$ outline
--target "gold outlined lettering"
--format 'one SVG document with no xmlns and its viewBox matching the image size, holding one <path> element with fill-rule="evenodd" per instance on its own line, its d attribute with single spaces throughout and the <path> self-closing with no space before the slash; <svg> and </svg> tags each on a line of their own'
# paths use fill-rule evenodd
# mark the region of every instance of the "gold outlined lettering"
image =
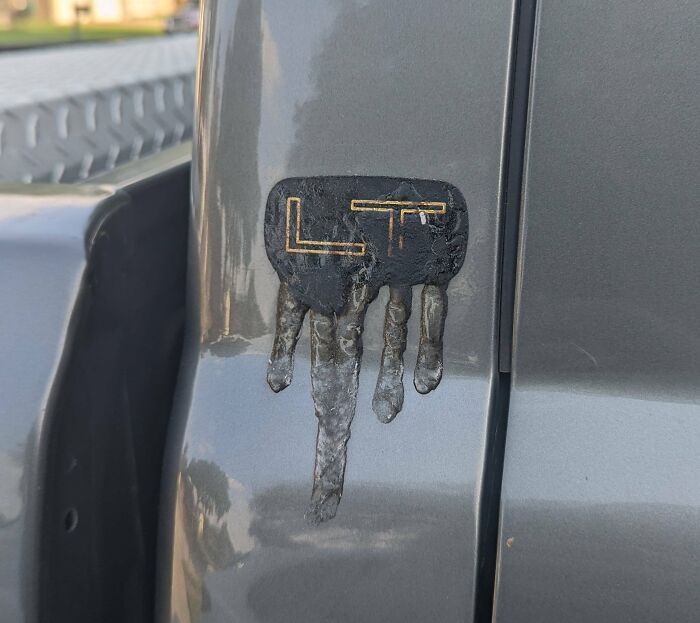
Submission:
<svg viewBox="0 0 700 623">
<path fill-rule="evenodd" d="M 286 201 L 285 250 L 290 253 L 353 256 L 364 256 L 366 252 L 366 244 L 361 242 L 350 242 L 303 239 L 301 235 L 301 199 L 297 197 L 288 197 Z M 388 214 L 387 245 L 387 253 L 390 257 L 393 253 L 394 222 L 395 212 L 399 211 L 399 221 L 402 228 L 405 222 L 405 216 L 409 214 L 428 215 L 441 215 L 447 213 L 447 206 L 446 202 L 423 201 L 370 200 L 352 199 L 350 205 L 350 210 L 358 212 L 372 212 Z M 399 250 L 403 250 L 404 242 L 402 232 L 399 236 Z M 292 221 L 292 205 L 295 209 L 295 217 Z M 292 239 L 292 223 L 294 223 L 294 235 Z"/>
</svg>

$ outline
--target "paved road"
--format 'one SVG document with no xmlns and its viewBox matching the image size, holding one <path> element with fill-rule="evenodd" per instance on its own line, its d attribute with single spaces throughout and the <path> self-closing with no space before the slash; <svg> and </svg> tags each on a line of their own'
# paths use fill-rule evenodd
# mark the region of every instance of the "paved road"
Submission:
<svg viewBox="0 0 700 623">
<path fill-rule="evenodd" d="M 118 42 L 82 44 L 0 54 L 0 180 L 70 182 L 90 177 L 120 164 L 155 152 L 190 138 L 192 133 L 194 76 L 196 56 L 196 35 L 183 35 Z"/>
</svg>

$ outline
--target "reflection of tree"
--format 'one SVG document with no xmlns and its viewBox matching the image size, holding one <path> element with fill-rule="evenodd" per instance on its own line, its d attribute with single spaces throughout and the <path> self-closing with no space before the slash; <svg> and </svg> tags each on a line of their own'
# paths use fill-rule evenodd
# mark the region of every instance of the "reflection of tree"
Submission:
<svg viewBox="0 0 700 623">
<path fill-rule="evenodd" d="M 239 319 L 245 319 L 248 332 L 262 332 L 264 324 L 257 307 L 253 272 L 248 270 L 261 199 L 258 171 L 258 142 L 262 77 L 262 32 L 260 0 L 241 0 L 234 17 L 226 13 L 226 7 L 215 6 L 210 17 L 210 21 L 235 19 L 231 41 L 222 41 L 220 37 L 229 33 L 228 28 L 216 28 L 212 22 L 207 28 L 212 34 L 204 42 L 207 54 L 203 54 L 201 70 L 203 78 L 200 110 L 200 128 L 205 128 L 208 134 L 198 134 L 196 174 L 202 187 L 200 196 L 198 232 L 199 236 L 201 321 L 203 337 L 209 343 L 240 331 Z"/>
<path fill-rule="evenodd" d="M 228 490 L 228 480 L 226 474 L 213 462 L 197 459 L 193 459 L 188 466 L 185 473 L 194 487 L 197 501 L 205 514 L 215 513 L 218 521 L 230 509 L 231 505 Z"/>
<path fill-rule="evenodd" d="M 227 474 L 214 462 L 199 459 L 187 460 L 187 449 L 185 448 L 181 465 L 178 493 L 174 550 L 174 591 L 180 590 L 179 600 L 173 604 L 173 610 L 181 620 L 193 623 L 200 620 L 201 613 L 210 610 L 211 603 L 204 579 L 208 571 L 224 569 L 242 560 L 244 555 L 237 553 L 231 540 L 227 523 L 223 518 L 231 508 Z"/>
</svg>

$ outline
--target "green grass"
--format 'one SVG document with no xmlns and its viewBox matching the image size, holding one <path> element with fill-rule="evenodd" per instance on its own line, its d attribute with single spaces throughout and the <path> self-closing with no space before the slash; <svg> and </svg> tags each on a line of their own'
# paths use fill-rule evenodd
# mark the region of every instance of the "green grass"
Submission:
<svg viewBox="0 0 700 623">
<path fill-rule="evenodd" d="M 59 26 L 47 23 L 28 21 L 18 21 L 8 30 L 0 30 L 0 47 L 30 46 L 70 42 L 75 41 L 75 28 L 71 26 Z M 152 20 L 145 24 L 133 25 L 93 25 L 87 24 L 80 27 L 80 41 L 89 41 L 110 40 L 161 34 L 163 30 L 162 24 Z"/>
</svg>

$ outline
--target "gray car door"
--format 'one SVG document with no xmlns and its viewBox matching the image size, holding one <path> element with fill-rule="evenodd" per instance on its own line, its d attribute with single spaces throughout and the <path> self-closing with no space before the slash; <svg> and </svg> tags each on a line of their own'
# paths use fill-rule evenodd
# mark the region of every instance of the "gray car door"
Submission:
<svg viewBox="0 0 700 623">
<path fill-rule="evenodd" d="M 496 620 L 550 622 L 697 621 L 700 615 L 700 391 L 700 227 L 698 165 L 700 160 L 699 3 L 681 1 L 593 1 L 582 3 L 539 2 L 528 130 L 512 388 L 504 466 Z"/>
<path fill-rule="evenodd" d="M 188 332 L 164 488 L 160 621 L 464 621 L 490 614 L 495 546 L 495 473 L 490 440 L 498 436 L 494 415 L 502 408 L 498 337 L 504 193 L 510 156 L 515 31 L 520 19 L 511 0 L 447 0 L 443 2 L 254 0 L 212 0 L 203 6 L 197 97 Z M 400 389 L 402 351 L 407 330 L 405 393 Z"/>
</svg>

